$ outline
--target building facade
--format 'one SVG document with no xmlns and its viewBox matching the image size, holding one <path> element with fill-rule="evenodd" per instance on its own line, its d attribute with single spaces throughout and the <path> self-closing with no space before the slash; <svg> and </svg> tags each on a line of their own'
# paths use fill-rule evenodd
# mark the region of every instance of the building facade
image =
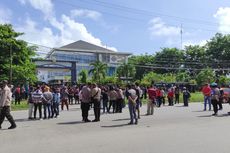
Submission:
<svg viewBox="0 0 230 153">
<path fill-rule="evenodd" d="M 46 58 L 46 60 L 36 60 L 35 62 L 37 66 L 37 70 L 38 76 L 39 81 L 45 82 L 56 81 L 54 80 L 70 81 L 70 79 L 73 74 L 72 69 L 74 68 L 73 67 L 77 70 L 73 73 L 76 73 L 76 78 L 80 72 L 84 69 L 88 70 L 89 71 L 93 67 L 89 65 L 92 63 L 98 60 L 108 65 L 108 68 L 107 75 L 111 76 L 116 73 L 116 68 L 121 64 L 125 62 L 127 62 L 128 58 L 131 54 L 131 53 L 122 52 L 118 52 L 107 49 L 81 40 L 78 41 L 58 48 L 53 48 L 48 54 Z M 73 63 L 77 65 L 74 67 Z"/>
</svg>

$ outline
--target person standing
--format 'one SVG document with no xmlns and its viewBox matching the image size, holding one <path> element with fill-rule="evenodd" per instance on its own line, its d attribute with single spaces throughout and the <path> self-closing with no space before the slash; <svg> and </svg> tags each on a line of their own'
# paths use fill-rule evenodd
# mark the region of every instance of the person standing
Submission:
<svg viewBox="0 0 230 153">
<path fill-rule="evenodd" d="M 88 112 L 90 108 L 91 96 L 91 90 L 89 86 L 91 85 L 90 84 L 83 86 L 79 93 L 81 94 L 79 96 L 81 100 L 82 119 L 82 121 L 86 122 L 90 122 L 90 120 L 88 118 Z"/>
<path fill-rule="evenodd" d="M 65 104 L 68 111 L 69 109 L 68 96 L 68 92 L 66 87 L 64 86 L 61 90 L 61 110 L 64 110 L 64 106 Z"/>
<path fill-rule="evenodd" d="M 214 114 L 211 115 L 215 116 L 218 115 L 218 105 L 220 101 L 219 102 L 220 92 L 219 88 L 217 88 L 217 84 L 216 83 L 212 83 L 211 86 L 211 90 L 212 88 L 211 93 L 211 102 L 213 106 Z"/>
<path fill-rule="evenodd" d="M 177 104 L 179 104 L 180 90 L 178 86 L 176 86 L 175 91 L 175 104 L 179 103 Z"/>
<path fill-rule="evenodd" d="M 173 106 L 174 105 L 173 102 L 174 93 L 173 92 L 173 88 L 170 88 L 168 91 L 168 96 L 167 94 L 169 106 Z"/>
<path fill-rule="evenodd" d="M 22 98 L 21 94 L 21 90 L 20 85 L 18 85 L 15 90 L 14 92 L 15 98 L 15 105 L 17 105 L 17 102 L 20 106 L 21 96 Z"/>
<path fill-rule="evenodd" d="M 55 88 L 57 89 L 54 89 L 53 98 L 53 112 L 54 114 L 52 115 L 56 115 L 53 117 L 57 118 L 59 116 L 59 112 L 60 98 L 61 97 L 60 93 L 60 89 L 59 88 Z"/>
<path fill-rule="evenodd" d="M 12 94 L 11 89 L 7 86 L 8 82 L 9 81 L 4 80 L 4 82 L 3 80 L 1 84 L 0 97 L 0 129 L 2 128 L 1 126 L 5 118 L 6 117 L 8 121 L 9 121 L 11 125 L 8 129 L 13 129 L 17 127 L 15 122 L 10 112 L 10 107 L 12 98 Z"/>
<path fill-rule="evenodd" d="M 100 94 L 102 94 L 103 108 L 103 113 L 107 112 L 108 113 L 109 112 L 108 107 L 108 100 L 109 102 L 108 98 L 109 100 L 108 95 L 108 91 L 107 87 L 105 87 L 102 89 L 102 93 Z"/>
<path fill-rule="evenodd" d="M 147 109 L 147 114 L 145 115 L 153 115 L 154 111 L 154 107 L 156 99 L 156 89 L 154 87 L 150 87 L 149 89 L 148 87 L 147 94 L 148 92 L 148 96 L 149 100 L 148 98 Z"/>
<path fill-rule="evenodd" d="M 136 104 L 136 108 L 138 116 L 138 119 L 140 119 L 140 110 L 141 100 L 142 90 L 140 88 L 138 83 L 136 81 L 135 86 L 135 88 L 137 97 Z"/>
<path fill-rule="evenodd" d="M 188 106 L 189 99 L 191 95 L 190 94 L 190 93 L 186 87 L 183 87 L 183 96 L 184 106 Z"/>
<path fill-rule="evenodd" d="M 210 112 L 211 108 L 211 88 L 207 82 L 203 88 L 202 87 L 202 92 L 204 96 L 204 111 L 206 111 L 206 107 L 208 103 L 209 109 Z"/>
<path fill-rule="evenodd" d="M 32 98 L 32 94 L 34 90 L 35 89 L 31 86 L 29 91 L 28 100 L 29 109 L 28 110 L 28 119 L 31 120 L 34 118 L 32 116 L 34 108 L 34 103 Z"/>
<path fill-rule="evenodd" d="M 122 106 L 124 98 L 123 92 L 121 88 L 119 87 L 118 86 L 116 92 L 117 90 L 117 107 L 116 112 L 118 113 L 122 113 Z"/>
<path fill-rule="evenodd" d="M 50 92 L 50 88 L 47 86 L 45 86 L 44 90 L 45 92 L 43 94 L 43 101 L 44 115 L 44 119 L 46 119 L 47 117 L 47 111 L 48 109 L 48 119 L 51 118 L 52 114 L 51 109 L 51 105 L 53 97 L 52 93 Z"/>
<path fill-rule="evenodd" d="M 39 119 L 42 120 L 42 100 L 43 96 L 42 91 L 41 91 L 39 86 L 37 86 L 37 89 L 33 92 L 32 96 L 32 100 L 34 103 L 34 119 L 36 119 L 36 118 L 37 108 L 39 112 Z"/>
<path fill-rule="evenodd" d="M 133 84 L 132 86 L 130 85 L 126 86 L 128 87 L 127 95 L 128 99 L 128 104 L 130 115 L 130 122 L 127 124 L 133 124 L 134 122 L 135 119 L 135 124 L 138 124 L 138 119 L 136 113 L 136 101 L 138 97 L 136 94 L 135 86 Z"/>
<path fill-rule="evenodd" d="M 101 102 L 100 104 L 101 96 L 101 89 L 94 83 L 93 85 L 92 83 L 91 98 L 94 105 L 94 110 L 95 120 L 94 118 L 93 122 L 99 122 L 100 120 L 100 111 L 101 105 L 100 107 Z"/>
<path fill-rule="evenodd" d="M 108 87 L 110 88 L 109 93 L 108 91 L 109 101 L 109 106 L 108 111 L 110 114 L 111 105 L 113 108 L 113 113 L 117 112 L 116 111 L 117 99 L 118 96 L 116 91 L 113 86 Z"/>
</svg>

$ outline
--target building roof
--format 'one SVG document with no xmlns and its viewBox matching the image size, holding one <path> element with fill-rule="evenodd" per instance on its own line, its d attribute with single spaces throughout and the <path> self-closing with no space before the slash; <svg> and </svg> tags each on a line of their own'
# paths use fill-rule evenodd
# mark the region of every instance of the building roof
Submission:
<svg viewBox="0 0 230 153">
<path fill-rule="evenodd" d="M 60 47 L 59 49 L 61 49 L 65 50 L 65 49 L 70 50 L 74 50 L 78 49 L 76 50 L 91 51 L 98 51 L 108 53 L 112 53 L 116 52 L 109 49 L 98 46 L 84 41 L 80 40 L 78 41 L 77 41 L 73 43 Z"/>
<path fill-rule="evenodd" d="M 75 52 L 79 52 L 96 53 L 104 53 L 117 54 L 130 55 L 133 53 L 122 52 L 118 52 L 99 46 L 95 45 L 85 41 L 81 40 L 74 42 L 70 44 L 63 46 L 59 48 L 53 48 L 51 52 L 49 53 L 47 57 L 48 57 L 55 51 L 60 51 Z"/>
</svg>

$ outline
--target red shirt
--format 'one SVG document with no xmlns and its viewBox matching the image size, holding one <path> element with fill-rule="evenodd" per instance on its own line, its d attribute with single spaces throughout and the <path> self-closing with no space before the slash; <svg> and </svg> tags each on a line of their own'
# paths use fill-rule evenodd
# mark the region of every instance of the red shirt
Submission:
<svg viewBox="0 0 230 153">
<path fill-rule="evenodd" d="M 173 91 L 169 91 L 168 93 L 168 97 L 173 98 L 174 94 Z"/>
<path fill-rule="evenodd" d="M 154 100 L 156 97 L 156 90 L 153 88 L 149 88 L 147 92 L 148 92 L 149 99 L 150 99 Z"/>
<path fill-rule="evenodd" d="M 208 86 L 204 86 L 202 89 L 203 94 L 206 96 L 210 96 L 211 94 L 211 88 Z"/>
</svg>

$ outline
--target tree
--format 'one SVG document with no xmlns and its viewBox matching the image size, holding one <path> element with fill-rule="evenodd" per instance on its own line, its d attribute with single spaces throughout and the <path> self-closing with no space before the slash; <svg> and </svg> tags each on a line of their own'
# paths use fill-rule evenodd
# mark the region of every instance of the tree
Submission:
<svg viewBox="0 0 230 153">
<path fill-rule="evenodd" d="M 218 75 L 222 75 L 229 74 L 229 71 L 228 71 L 224 69 L 228 69 L 230 66 L 230 61 L 229 63 L 230 55 L 230 35 L 223 35 L 219 33 L 218 33 L 209 41 L 208 42 L 206 46 L 207 54 L 207 56 L 209 56 L 211 64 L 212 62 L 212 67 L 213 69 L 217 69 L 216 72 Z"/>
<path fill-rule="evenodd" d="M 81 83 L 87 83 L 88 71 L 86 69 L 82 69 L 82 70 L 79 74 L 80 79 L 79 79 Z"/>
<path fill-rule="evenodd" d="M 92 77 L 93 81 L 97 81 L 95 82 L 100 83 L 102 78 L 105 78 L 108 66 L 106 65 L 108 64 L 103 63 L 98 60 L 92 63 L 89 64 L 94 67 L 91 69 L 90 68 L 89 74 L 92 74 Z"/>
<path fill-rule="evenodd" d="M 34 82 L 37 80 L 36 76 L 36 72 L 35 65 L 31 60 L 31 58 L 36 55 L 35 54 L 36 47 L 32 46 L 29 47 L 27 43 L 24 41 L 18 39 L 19 36 L 23 35 L 23 33 L 19 33 L 15 31 L 14 30 L 10 24 L 6 24 L 2 25 L 0 23 L 0 80 L 2 80 L 6 79 L 10 81 L 12 80 L 12 83 L 16 84 L 17 83 Z M 11 74 L 12 71 L 12 76 Z"/>
<path fill-rule="evenodd" d="M 206 83 L 210 83 L 215 81 L 215 74 L 213 70 L 211 69 L 205 69 L 201 71 L 200 71 L 196 77 L 196 81 L 199 86 L 201 86 L 205 84 Z"/>
<path fill-rule="evenodd" d="M 155 72 L 163 74 L 166 73 L 175 73 L 179 71 L 178 69 L 181 68 L 184 57 L 184 52 L 176 48 L 163 48 L 159 53 L 158 51 L 154 57 L 154 60 L 153 65 L 154 63 L 153 69 Z M 157 68 L 154 68 L 155 67 Z"/>
<path fill-rule="evenodd" d="M 117 74 L 119 78 L 123 77 L 127 78 L 130 77 L 134 77 L 135 73 L 135 69 L 133 65 L 128 63 L 124 63 L 118 67 L 117 70 Z"/>
<path fill-rule="evenodd" d="M 152 70 L 150 69 L 142 67 L 144 66 L 148 66 L 152 64 L 153 62 L 154 56 L 152 55 L 144 54 L 146 55 L 132 56 L 128 59 L 128 63 L 134 65 L 136 73 L 135 74 L 133 77 L 135 78 L 133 79 L 140 80 L 141 80 L 145 74 L 146 74 Z"/>
</svg>

